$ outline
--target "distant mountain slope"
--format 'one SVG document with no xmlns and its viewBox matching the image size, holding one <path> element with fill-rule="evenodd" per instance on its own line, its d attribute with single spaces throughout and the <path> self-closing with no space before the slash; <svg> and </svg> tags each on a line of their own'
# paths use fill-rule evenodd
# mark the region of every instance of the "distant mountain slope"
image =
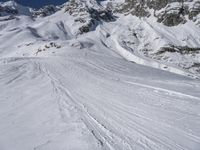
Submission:
<svg viewBox="0 0 200 150">
<path fill-rule="evenodd" d="M 63 5 L 57 6 L 51 5 L 35 10 L 20 5 L 12 1 L 0 4 L 1 23 L 1 29 L 2 41 L 9 37 L 18 43 L 18 49 L 21 41 L 26 41 L 25 44 L 33 43 L 34 38 L 46 40 L 73 39 L 81 34 L 88 34 L 88 32 L 95 31 L 94 33 L 100 32 L 99 35 L 105 46 L 109 47 L 118 53 L 123 49 L 117 50 L 116 44 L 109 44 L 112 43 L 118 43 L 124 50 L 132 55 L 139 57 L 141 60 L 127 58 L 124 54 L 123 56 L 130 61 L 145 65 L 149 64 L 150 66 L 178 73 L 183 72 L 199 76 L 200 68 L 200 37 L 198 21 L 199 15 L 199 1 L 184 1 L 183 5 L 182 5 L 181 1 L 151 1 L 147 0 L 143 1 L 143 6 L 139 1 L 119 0 L 110 1 L 82 0 L 71 0 Z M 106 38 L 100 34 L 106 29 Z M 18 37 L 26 36 L 27 38 L 17 41 Z M 9 48 L 9 45 L 2 45 L 1 48 Z M 184 7 L 184 12 L 180 13 L 180 8 Z M 180 21 L 180 17 L 185 20 Z M 158 66 L 162 63 L 161 67 Z M 1 50 L 5 52 L 5 49 Z"/>
<path fill-rule="evenodd" d="M 23 6 L 13 1 L 9 1 L 5 2 L 0 2 L 0 16 L 11 15 L 30 15 L 30 8 Z"/>
<path fill-rule="evenodd" d="M 158 20 L 156 21 L 161 22 L 167 26 L 175 26 L 181 23 L 182 24 L 186 23 L 189 19 L 190 20 L 194 22 L 199 25 L 200 25 L 200 1 L 198 0 L 149 0 L 125 0 L 121 9 L 122 12 L 130 13 L 136 16 L 141 17 L 148 17 L 153 16 Z"/>
<path fill-rule="evenodd" d="M 47 5 L 60 5 L 68 1 L 69 0 L 13 0 L 16 2 L 24 6 L 27 6 L 33 8 L 38 9 Z M 5 2 L 10 0 L 1 0 L 1 2 Z"/>
</svg>

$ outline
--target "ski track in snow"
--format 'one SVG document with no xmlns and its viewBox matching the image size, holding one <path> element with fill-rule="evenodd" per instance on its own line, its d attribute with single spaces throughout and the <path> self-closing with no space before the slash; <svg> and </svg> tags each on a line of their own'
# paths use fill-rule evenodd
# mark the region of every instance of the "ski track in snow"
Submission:
<svg viewBox="0 0 200 150">
<path fill-rule="evenodd" d="M 138 143 L 134 141 L 134 147 L 131 143 L 133 142 L 130 140 L 125 140 L 130 138 L 125 136 L 127 135 L 123 135 L 123 133 L 118 133 L 116 128 L 116 131 L 112 131 L 114 127 L 110 127 L 110 131 L 106 125 L 104 124 L 108 123 L 103 121 L 100 124 L 101 120 L 101 117 L 99 122 L 95 117 L 91 116 L 93 115 L 93 111 L 91 112 L 88 111 L 86 104 L 82 104 L 79 99 L 76 100 L 68 90 L 62 86 L 61 91 L 71 100 L 73 104 L 78 110 L 79 114 L 82 118 L 83 121 L 89 129 L 99 142 L 102 147 L 106 149 L 132 149 L 136 148 L 139 149 L 148 148 L 152 149 L 164 147 L 174 149 L 174 148 L 178 149 L 182 147 L 178 145 L 176 146 L 175 147 L 173 142 L 168 139 L 169 140 L 170 143 L 167 144 L 163 141 L 167 140 L 167 139 L 163 140 L 161 140 L 152 133 L 144 128 L 140 127 L 137 123 L 133 122 L 132 125 L 127 125 L 128 128 L 130 126 L 131 130 L 134 129 L 141 139 L 144 138 L 143 140 L 139 141 L 139 143 Z M 124 114 L 127 118 L 131 120 L 131 116 L 127 116 L 127 114 L 125 113 L 131 114 L 149 121 L 155 121 L 150 118 L 146 118 L 142 116 L 139 114 L 132 114 L 132 112 L 125 111 L 124 109 L 120 107 L 122 105 L 115 106 L 115 111 L 117 108 L 117 113 Z M 176 95 L 188 98 L 188 97 L 196 100 L 200 100 L 197 97 L 184 94 L 182 94 L 168 90 L 163 90 L 165 89 L 153 87 L 153 89 L 154 89 L 166 92 L 166 91 Z M 200 138 L 191 134 L 183 131 L 179 131 L 184 133 L 187 138 L 190 138 L 198 143 L 199 143 Z M 153 143 L 156 141 L 157 143 L 157 147 L 151 147 L 152 145 L 148 146 L 149 143 Z M 145 88 L 152 88 L 152 86 L 150 86 L 142 84 L 138 84 L 134 83 L 136 85 L 141 85 Z M 169 127 L 169 125 L 158 123 L 164 126 Z M 111 121 L 117 123 L 120 120 L 115 121 L 115 120 Z M 124 121 L 126 124 L 130 121 Z M 122 129 L 125 126 L 124 123 Z M 100 69 L 102 70 L 102 66 Z M 150 141 L 148 144 L 148 140 Z M 106 119 L 108 118 L 103 117 Z M 60 83 L 62 83 L 61 80 Z M 98 105 L 95 106 L 98 107 Z M 147 139 L 147 141 L 144 140 Z"/>
<path fill-rule="evenodd" d="M 92 55 L 84 58 L 76 59 L 68 57 L 44 58 L 35 59 L 31 58 L 14 59 L 5 63 L 1 63 L 0 83 L 3 88 L 1 94 L 1 107 L 11 107 L 8 109 L 1 109 L 0 119 L 1 124 L 0 130 L 4 141 L 10 137 L 11 132 L 16 132 L 15 137 L 17 142 L 9 141 L 11 146 L 16 146 L 16 149 L 23 149 L 19 139 L 27 138 L 29 130 L 21 131 L 20 135 L 17 128 L 21 125 L 19 115 L 23 118 L 27 114 L 20 114 L 20 112 L 26 112 L 29 107 L 38 115 L 44 116 L 48 114 L 49 108 L 54 107 L 48 101 L 54 101 L 58 106 L 57 108 L 61 117 L 60 124 L 64 124 L 65 128 L 69 126 L 72 127 L 78 125 L 81 131 L 74 131 L 79 137 L 86 136 L 86 139 L 93 139 L 90 144 L 95 146 L 92 148 L 83 142 L 79 144 L 86 145 L 83 149 L 113 149 L 118 150 L 125 149 L 129 150 L 134 149 L 198 149 L 200 145 L 199 124 L 200 113 L 199 110 L 200 103 L 198 95 L 186 94 L 170 90 L 171 82 L 182 82 L 183 90 L 190 84 L 199 84 L 198 80 L 186 79 L 184 77 L 161 71 L 164 74 L 161 76 L 154 74 L 154 70 L 126 62 L 115 57 L 111 62 L 110 58 L 104 58 L 104 62 L 98 61 L 102 59 Z M 62 134 L 49 130 L 52 135 L 48 136 L 39 135 L 44 142 L 40 144 L 35 139 L 36 135 L 30 138 L 34 141 L 25 148 L 35 147 L 35 149 L 53 149 L 52 144 L 58 145 L 58 143 L 64 147 L 66 146 L 67 138 L 61 140 Z M 23 91 L 16 94 L 15 100 L 18 106 L 10 106 L 5 100 L 7 95 L 13 94 L 12 90 L 7 89 L 11 87 L 20 89 L 26 85 L 28 90 L 29 86 L 33 93 L 28 93 L 31 95 L 39 94 L 38 100 L 31 97 L 26 97 Z M 38 111 L 36 106 L 41 103 L 44 101 L 48 111 L 42 114 Z M 124 65 L 136 69 L 133 71 L 130 69 L 127 74 L 115 69 L 118 68 L 123 68 Z M 170 84 L 166 88 L 158 87 L 155 83 L 163 80 L 167 80 L 165 85 Z M 151 79 L 151 77 L 144 75 L 150 71 L 154 75 L 151 82 L 144 84 L 145 80 Z M 32 131 L 37 131 L 37 123 L 33 121 Z M 28 101 L 24 103 L 20 96 L 25 96 Z M 10 120 L 3 123 L 5 117 L 11 116 Z M 143 75 L 133 72 L 141 70 Z M 39 83 L 43 90 L 35 90 L 35 88 L 39 88 Z M 28 127 L 29 123 L 25 121 L 25 125 L 22 125 Z M 39 124 L 42 120 L 35 118 Z M 5 130 L 12 130 L 6 134 Z M 10 102 L 13 98 L 7 98 Z M 9 121 L 17 123 L 9 124 Z M 139 77 L 143 82 L 139 82 Z M 39 98 L 44 96 L 46 99 Z M 50 124 L 47 128 L 51 128 Z M 52 128 L 56 127 L 52 124 Z M 7 147 L 2 148 L 7 149 Z"/>
<path fill-rule="evenodd" d="M 138 83 L 125 81 L 127 83 L 129 83 L 135 85 L 141 86 L 147 88 L 148 88 L 159 91 L 169 93 L 167 94 L 173 95 L 173 94 L 179 97 L 192 98 L 193 99 L 200 100 L 200 98 L 198 97 L 194 97 L 196 96 L 189 95 L 182 93 L 174 91 L 161 88 L 147 85 Z"/>
</svg>

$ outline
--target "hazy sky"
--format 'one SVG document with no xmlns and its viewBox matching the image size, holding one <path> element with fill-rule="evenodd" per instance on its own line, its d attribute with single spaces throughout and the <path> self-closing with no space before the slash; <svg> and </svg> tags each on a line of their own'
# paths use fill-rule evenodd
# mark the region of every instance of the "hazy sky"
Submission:
<svg viewBox="0 0 200 150">
<path fill-rule="evenodd" d="M 56 4 L 54 5 L 62 4 L 68 0 L 14 0 L 17 2 L 23 5 L 24 5 L 36 8 L 40 8 L 42 6 L 50 4 Z M 5 1 L 9 1 L 7 0 L 0 0 L 0 2 Z"/>
</svg>

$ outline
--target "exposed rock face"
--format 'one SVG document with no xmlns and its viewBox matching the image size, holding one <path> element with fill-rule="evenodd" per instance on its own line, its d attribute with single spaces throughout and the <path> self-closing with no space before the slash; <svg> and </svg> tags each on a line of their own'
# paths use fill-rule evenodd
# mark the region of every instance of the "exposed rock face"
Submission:
<svg viewBox="0 0 200 150">
<path fill-rule="evenodd" d="M 188 13 L 189 11 L 188 15 L 189 13 L 189 19 L 192 19 L 190 20 L 195 19 L 196 16 L 200 14 L 200 1 L 197 1 L 197 3 L 196 1 L 191 9 L 189 9 Z"/>
<path fill-rule="evenodd" d="M 158 55 L 159 55 L 163 53 L 168 52 L 174 53 L 177 52 L 175 53 L 186 54 L 194 54 L 195 53 L 200 54 L 200 48 L 193 48 L 186 46 L 177 46 L 171 45 L 168 47 L 162 47 L 159 51 L 159 52 L 155 54 Z"/>
<path fill-rule="evenodd" d="M 54 13 L 62 8 L 62 6 L 56 6 L 52 5 L 44 6 L 45 7 L 38 9 L 40 10 L 36 10 L 26 7 L 22 6 L 13 1 L 9 1 L 5 3 L 1 3 L 0 1 L 0 16 L 7 16 L 12 15 L 10 16 L 22 15 L 26 15 L 34 17 L 44 17 L 54 14 Z"/>
<path fill-rule="evenodd" d="M 96 0 L 88 2 L 87 1 L 71 0 L 65 7 L 65 12 L 68 13 L 75 18 L 74 22 L 77 22 L 82 25 L 79 28 L 79 30 L 81 34 L 84 33 L 94 30 L 98 23 L 102 21 L 102 20 L 107 22 L 110 21 L 114 20 L 114 18 L 111 10 L 110 9 L 106 9 L 102 7 L 100 7 Z"/>
<path fill-rule="evenodd" d="M 200 1 L 196 0 L 183 0 L 185 1 L 179 0 L 125 0 L 125 2 L 123 5 L 122 9 L 120 10 L 121 12 L 130 13 L 136 16 L 141 17 L 146 17 L 155 16 L 157 19 L 157 21 L 162 23 L 168 26 L 175 26 L 182 23 L 182 24 L 186 22 L 187 18 L 193 21 L 197 21 L 197 17 L 200 13 Z"/>
<path fill-rule="evenodd" d="M 184 17 L 177 12 L 172 12 L 168 11 L 170 12 L 165 12 L 158 15 L 157 17 L 158 17 L 157 21 L 160 22 L 162 22 L 164 25 L 169 26 L 175 26 L 181 23 L 185 23 L 186 21 Z"/>
<path fill-rule="evenodd" d="M 7 6 L 1 6 L 0 4 L 0 16 L 4 15 L 9 14 L 15 15 L 18 14 L 18 10 L 15 8 Z"/>
<path fill-rule="evenodd" d="M 38 10 L 32 11 L 32 16 L 35 17 L 45 17 L 53 14 L 57 11 L 61 9 L 60 7 L 57 7 L 53 5 L 49 5 L 47 6 L 46 6 L 42 8 L 41 8 Z"/>
<path fill-rule="evenodd" d="M 147 7 L 145 1 L 141 0 L 125 0 L 124 6 L 122 7 L 122 11 L 131 13 L 131 14 L 136 16 L 141 17 L 149 16 L 151 14 L 147 11 Z"/>
<path fill-rule="evenodd" d="M 19 4 L 14 1 L 9 1 L 5 2 L 0 2 L 0 21 L 5 21 L 19 18 L 16 16 L 21 15 L 26 15 L 30 16 L 31 14 L 31 9 L 27 7 L 23 6 Z"/>
</svg>

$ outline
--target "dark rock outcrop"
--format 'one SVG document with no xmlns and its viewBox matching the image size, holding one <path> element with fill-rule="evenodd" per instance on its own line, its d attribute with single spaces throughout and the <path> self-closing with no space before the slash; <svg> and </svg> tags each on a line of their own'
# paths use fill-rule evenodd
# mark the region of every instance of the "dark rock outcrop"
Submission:
<svg viewBox="0 0 200 150">
<path fill-rule="evenodd" d="M 47 6 L 46 6 L 42 8 L 41 8 L 38 10 L 36 10 L 32 11 L 32 16 L 35 17 L 45 17 L 53 14 L 57 11 L 61 9 L 60 8 L 53 5 L 49 5 Z"/>
<path fill-rule="evenodd" d="M 95 3 L 96 1 L 93 2 L 97 5 L 94 6 L 97 6 L 93 8 L 90 6 L 88 6 L 86 2 L 81 2 L 78 0 L 70 0 L 65 7 L 65 12 L 68 13 L 75 18 L 74 21 L 74 22 L 78 22 L 81 24 L 79 28 L 80 34 L 85 33 L 86 33 L 95 29 L 98 24 L 102 21 L 109 22 L 109 21 L 113 21 L 114 19 L 112 12 L 110 9 L 103 8 L 98 6 L 98 3 Z"/>
<path fill-rule="evenodd" d="M 120 12 L 129 13 L 138 17 L 148 17 L 152 15 L 156 17 L 158 22 L 162 23 L 167 26 L 175 26 L 179 24 L 182 24 L 186 22 L 186 18 L 188 18 L 193 21 L 197 20 L 196 16 L 200 14 L 200 1 L 182 0 L 125 0 L 125 2 L 120 10 L 119 9 Z"/>
<path fill-rule="evenodd" d="M 0 16 L 2 16 L 4 14 L 17 15 L 18 14 L 18 10 L 17 9 L 12 7 L 6 6 L 2 7 L 4 6 L 0 6 Z"/>
</svg>

